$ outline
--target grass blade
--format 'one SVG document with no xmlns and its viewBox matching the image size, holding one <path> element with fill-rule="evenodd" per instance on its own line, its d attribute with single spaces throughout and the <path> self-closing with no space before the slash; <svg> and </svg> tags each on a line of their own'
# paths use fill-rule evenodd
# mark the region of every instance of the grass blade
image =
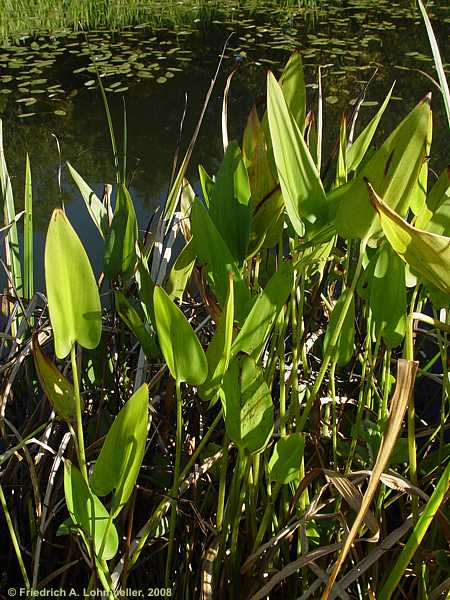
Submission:
<svg viewBox="0 0 450 600">
<path fill-rule="evenodd" d="M 29 300 L 33 297 L 34 291 L 33 262 L 33 217 L 32 194 L 32 183 L 29 157 L 27 153 L 26 160 L 25 185 L 25 203 L 24 226 L 24 297 Z"/>
<path fill-rule="evenodd" d="M 5 241 L 6 247 L 6 256 L 7 262 L 11 270 L 12 280 L 15 288 L 20 297 L 23 290 L 23 284 L 21 270 L 19 246 L 18 237 L 17 226 L 15 222 L 15 209 L 11 183 L 6 164 L 3 146 L 3 135 L 2 122 L 0 118 L 0 191 L 4 204 L 4 218 L 5 224 L 12 224 L 9 230 Z"/>
<path fill-rule="evenodd" d="M 448 120 L 450 128 L 450 93 L 438 46 L 427 12 L 421 0 L 418 0 L 419 7 L 423 17 L 427 31 L 439 80 Z"/>
<path fill-rule="evenodd" d="M 450 486 L 450 463 L 448 463 L 446 468 L 442 474 L 434 491 L 424 508 L 414 529 L 402 551 L 390 575 L 377 596 L 379 600 L 389 600 L 396 589 L 400 580 L 410 561 L 413 557 L 425 535 L 443 500 Z"/>
</svg>

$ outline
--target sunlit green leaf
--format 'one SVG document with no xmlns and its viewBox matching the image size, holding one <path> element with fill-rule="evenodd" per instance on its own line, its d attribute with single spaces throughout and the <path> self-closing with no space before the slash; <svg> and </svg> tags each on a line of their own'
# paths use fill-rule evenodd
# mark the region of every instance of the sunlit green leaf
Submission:
<svg viewBox="0 0 450 600">
<path fill-rule="evenodd" d="M 355 304 L 353 295 L 337 340 L 336 346 L 332 350 L 332 356 L 338 366 L 345 366 L 351 360 L 354 349 Z M 329 347 L 340 318 L 342 310 L 349 294 L 351 294 L 351 290 L 348 287 L 341 295 L 335 305 L 324 337 L 324 353 L 326 353 Z"/>
<path fill-rule="evenodd" d="M 215 294 L 223 310 L 225 305 L 228 289 L 228 273 L 233 272 L 235 297 L 235 318 L 239 324 L 243 322 L 249 311 L 251 299 L 250 293 L 242 278 L 236 263 L 229 249 L 212 221 L 207 210 L 197 198 L 194 203 L 191 215 L 191 228 L 197 255 L 201 265 L 206 267 Z"/>
<path fill-rule="evenodd" d="M 136 252 L 135 248 L 137 237 L 137 225 L 136 216 L 132 200 L 126 187 L 121 184 L 118 189 L 114 214 L 108 236 L 106 240 L 104 259 L 104 266 L 105 272 L 110 278 L 122 274 L 126 276 L 130 274 L 136 262 Z"/>
<path fill-rule="evenodd" d="M 370 304 L 376 337 L 381 335 L 387 346 L 393 348 L 399 345 L 402 341 L 405 333 L 406 323 L 406 297 L 405 264 L 388 243 L 383 243 L 373 258 L 374 262 L 373 276 L 370 282 Z"/>
<path fill-rule="evenodd" d="M 154 293 L 154 306 L 157 332 L 161 349 L 168 367 L 173 378 L 181 382 L 186 382 L 192 385 L 199 385 L 205 381 L 208 371 L 208 363 L 202 347 L 194 331 L 183 313 L 160 286 L 155 286 Z"/>
<path fill-rule="evenodd" d="M 186 286 L 194 267 L 196 258 L 195 245 L 192 238 L 183 248 L 177 257 L 170 272 L 165 288 L 171 299 L 181 299 L 184 293 Z"/>
<path fill-rule="evenodd" d="M 250 196 L 251 195 L 247 172 L 239 147 L 235 142 L 231 142 L 228 146 L 210 197 L 209 210 L 210 217 L 227 245 L 238 265 L 242 264 L 246 256 L 250 229 L 250 219 L 251 215 Z"/>
<path fill-rule="evenodd" d="M 270 480 L 278 483 L 285 484 L 299 477 L 300 467 L 304 451 L 304 436 L 298 433 L 293 433 L 278 440 L 273 450 L 269 463 L 268 468 Z"/>
<path fill-rule="evenodd" d="M 381 118 L 390 100 L 395 83 L 394 83 L 376 114 L 369 123 L 353 142 L 347 152 L 347 166 L 348 172 L 350 172 L 357 169 L 364 157 L 370 145 Z"/>
<path fill-rule="evenodd" d="M 58 358 L 65 358 L 75 342 L 88 349 L 93 349 L 99 344 L 102 330 L 100 301 L 98 289 L 87 254 L 76 233 L 61 209 L 54 209 L 47 233 L 45 252 L 45 272 L 49 311 L 55 342 L 55 351 Z"/>
<path fill-rule="evenodd" d="M 228 370 L 223 380 L 221 395 L 224 411 L 225 424 L 229 437 L 241 450 L 254 454 L 262 452 L 266 446 L 273 432 L 273 406 L 270 392 L 261 370 L 252 358 L 244 354 L 240 354 L 230 362 Z"/>
<path fill-rule="evenodd" d="M 338 233 L 344 238 L 365 237 L 373 237 L 380 233 L 381 229 L 374 210 L 369 202 L 364 178 L 366 177 L 385 199 L 386 203 L 401 214 L 405 213 L 409 205 L 411 192 L 416 184 L 425 156 L 428 143 L 430 108 L 430 99 L 428 95 L 400 124 L 375 153 L 351 182 L 332 192 L 328 199 L 331 204 L 338 207 L 335 220 Z"/>
<path fill-rule="evenodd" d="M 141 318 L 136 310 L 120 291 L 115 291 L 114 293 L 116 309 L 122 320 L 133 333 L 139 341 L 145 354 L 148 359 L 154 358 L 159 356 L 159 352 L 154 338 L 154 334 L 150 333 L 145 326 Z"/>
<path fill-rule="evenodd" d="M 430 284 L 446 294 L 450 294 L 450 281 L 449 277 L 450 267 L 450 237 L 446 237 L 427 232 L 413 227 L 387 206 L 369 184 L 368 188 L 371 201 L 379 215 L 384 234 L 394 249 L 411 267 L 420 277 L 423 281 Z"/>
<path fill-rule="evenodd" d="M 236 356 L 238 352 L 244 352 L 257 358 L 263 347 L 269 333 L 270 329 L 288 297 L 293 285 L 293 269 L 291 263 L 282 263 L 278 271 L 274 274 L 256 299 L 241 329 L 232 346 L 232 355 Z"/>
<path fill-rule="evenodd" d="M 131 397 L 117 415 L 107 434 L 98 458 L 95 463 L 90 484 L 93 492 L 100 496 L 108 495 L 113 489 L 112 510 L 115 517 L 131 495 L 138 476 L 144 453 L 147 436 L 148 420 L 148 386 L 144 383 Z"/>
<path fill-rule="evenodd" d="M 97 558 L 104 560 L 110 560 L 116 555 L 118 548 L 118 534 L 114 525 L 109 519 L 109 513 L 96 495 L 90 489 L 80 471 L 67 459 L 64 464 L 64 490 L 67 507 L 73 522 L 81 528 L 88 548 L 93 545 Z"/>
<path fill-rule="evenodd" d="M 304 224 L 317 229 L 327 220 L 327 208 L 325 194 L 317 171 L 303 137 L 288 108 L 280 87 L 273 75 L 269 72 L 267 84 L 268 108 L 268 115 L 274 155 L 282 192 L 288 215 L 297 234 L 304 235 Z"/>
</svg>

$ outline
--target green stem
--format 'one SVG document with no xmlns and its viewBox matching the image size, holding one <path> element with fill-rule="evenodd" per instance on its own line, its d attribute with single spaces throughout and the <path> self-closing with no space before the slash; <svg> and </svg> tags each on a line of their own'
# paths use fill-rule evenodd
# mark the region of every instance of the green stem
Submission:
<svg viewBox="0 0 450 600">
<path fill-rule="evenodd" d="M 348 311 L 352 300 L 361 271 L 363 262 L 364 251 L 367 244 L 367 239 L 362 239 L 360 246 L 360 250 L 355 272 L 349 292 L 345 301 L 335 329 L 331 338 L 330 343 L 323 357 L 322 364 L 301 416 L 297 430 L 300 432 L 303 431 L 312 408 L 316 400 L 330 361 L 335 352 L 335 348 L 337 343 Z"/>
<path fill-rule="evenodd" d="M 87 471 L 85 453 L 81 407 L 81 402 L 79 384 L 78 371 L 76 361 L 76 354 L 75 341 L 71 348 L 71 360 L 73 383 L 74 387 L 76 420 L 78 444 L 78 459 L 81 472 L 86 482 L 88 482 L 88 478 Z"/>
<path fill-rule="evenodd" d="M 223 455 L 221 463 L 220 472 L 219 485 L 217 506 L 216 521 L 216 528 L 219 533 L 222 529 L 224 513 L 225 502 L 226 488 L 226 479 L 228 464 L 228 447 L 229 439 L 227 434 L 225 433 L 223 443 Z"/>
<path fill-rule="evenodd" d="M 246 490 L 245 482 L 247 478 L 250 467 L 250 460 L 244 454 L 240 452 L 238 470 L 238 476 L 236 479 L 235 495 L 236 503 L 234 511 L 234 517 L 232 526 L 231 545 L 231 555 L 234 556 L 238 554 L 238 541 L 239 527 L 241 515 L 241 508 L 244 501 Z"/>
<path fill-rule="evenodd" d="M 417 522 L 392 571 L 382 588 L 378 596 L 378 600 L 389 600 L 394 592 L 398 589 L 399 583 L 408 565 L 422 541 L 443 500 L 450 486 L 450 461 L 441 476 L 435 489 L 424 508 Z"/>
<path fill-rule="evenodd" d="M 12 542 L 22 575 L 27 592 L 30 589 L 30 584 L 25 567 L 22 557 L 21 551 L 11 518 L 2 486 L 0 484 L 0 500 L 5 514 L 5 518 Z"/>
<path fill-rule="evenodd" d="M 176 452 L 173 484 L 171 492 L 171 511 L 168 548 L 165 577 L 165 586 L 167 589 L 170 585 L 172 565 L 173 551 L 175 532 L 177 509 L 177 499 L 178 493 L 181 458 L 182 434 L 183 422 L 182 413 L 181 383 L 177 378 L 176 383 L 177 418 L 176 431 Z"/>
<path fill-rule="evenodd" d="M 417 459 L 415 433 L 415 413 L 414 394 L 412 393 L 409 398 L 407 413 L 407 426 L 410 479 L 412 484 L 417 486 Z M 414 361 L 414 351 L 413 328 L 414 321 L 413 312 L 420 286 L 416 286 L 411 301 L 411 312 L 407 317 L 404 353 L 405 358 L 410 361 Z M 418 497 L 412 496 L 412 510 L 415 523 L 418 517 Z"/>
<path fill-rule="evenodd" d="M 277 498 L 281 488 L 281 484 L 277 483 L 271 495 L 268 496 L 266 508 L 259 528 L 253 546 L 253 552 L 260 546 L 272 517 L 272 513 L 274 506 L 275 502 Z"/>
</svg>

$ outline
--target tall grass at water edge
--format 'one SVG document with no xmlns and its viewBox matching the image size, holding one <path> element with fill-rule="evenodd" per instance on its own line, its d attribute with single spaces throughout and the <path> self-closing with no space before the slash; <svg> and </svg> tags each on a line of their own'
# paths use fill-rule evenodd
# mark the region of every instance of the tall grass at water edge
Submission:
<svg viewBox="0 0 450 600">
<path fill-rule="evenodd" d="M 113 0 L 106 2 L 102 0 L 70 0 L 64 1 L 38 0 L 31 2 L 24 0 L 4 0 L 0 14 L 0 42 L 14 41 L 20 38 L 47 32 L 52 33 L 69 30 L 94 30 L 98 28 L 117 30 L 130 26 L 146 24 L 150 27 L 166 26 L 167 27 L 198 22 L 204 24 L 221 15 L 231 15 L 233 10 L 240 8 L 254 9 L 259 5 L 253 0 L 228 0 L 220 2 L 216 0 L 139 0 Z M 294 7 L 314 7 L 318 0 L 269 0 L 279 6 Z"/>
</svg>

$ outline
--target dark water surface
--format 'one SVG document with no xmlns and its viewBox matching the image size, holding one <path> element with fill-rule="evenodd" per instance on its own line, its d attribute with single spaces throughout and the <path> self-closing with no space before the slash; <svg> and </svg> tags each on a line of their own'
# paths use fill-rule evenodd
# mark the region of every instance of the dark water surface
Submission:
<svg viewBox="0 0 450 600">
<path fill-rule="evenodd" d="M 36 289 L 44 289 L 43 256 L 45 233 L 52 209 L 64 201 L 69 217 L 87 249 L 96 270 L 101 271 L 103 244 L 89 217 L 81 197 L 68 179 L 64 164 L 68 160 L 100 195 L 104 183 L 114 181 L 113 161 L 104 109 L 89 56 L 94 54 L 103 77 L 120 145 L 122 136 L 123 106 L 127 109 L 128 137 L 127 152 L 131 192 L 141 228 L 145 228 L 156 206 L 165 199 L 178 141 L 180 122 L 187 101 L 181 148 L 185 150 L 193 131 L 225 40 L 233 32 L 218 81 L 204 119 L 188 174 L 192 183 L 197 186 L 197 164 L 202 163 L 210 173 L 216 169 L 223 154 L 220 116 L 225 79 L 236 65 L 241 65 L 232 82 L 229 109 L 230 138 L 241 139 L 246 117 L 254 101 L 263 108 L 267 68 L 278 73 L 294 49 L 301 49 L 308 86 L 308 108 L 316 111 L 318 66 L 332 64 L 323 71 L 325 163 L 339 131 L 340 113 L 348 110 L 374 72 L 378 69 L 360 113 L 359 129 L 367 123 L 395 80 L 394 96 L 382 120 L 376 139 L 381 142 L 424 95 L 433 90 L 434 135 L 431 165 L 437 172 L 449 164 L 449 135 L 441 96 L 426 75 L 436 77 L 425 26 L 410 2 L 376 2 L 355 0 L 314 12 L 266 9 L 259 2 L 257 12 L 232 12 L 232 17 L 173 30 L 148 31 L 144 26 L 119 33 L 97 32 L 37 37 L 0 50 L 0 115 L 3 121 L 5 153 L 13 184 L 17 213 L 23 206 L 25 155 L 29 152 L 32 170 L 34 200 Z M 444 61 L 449 58 L 450 10 L 446 2 L 436 2 L 428 7 Z M 61 192 L 57 179 L 62 162 Z"/>
</svg>

